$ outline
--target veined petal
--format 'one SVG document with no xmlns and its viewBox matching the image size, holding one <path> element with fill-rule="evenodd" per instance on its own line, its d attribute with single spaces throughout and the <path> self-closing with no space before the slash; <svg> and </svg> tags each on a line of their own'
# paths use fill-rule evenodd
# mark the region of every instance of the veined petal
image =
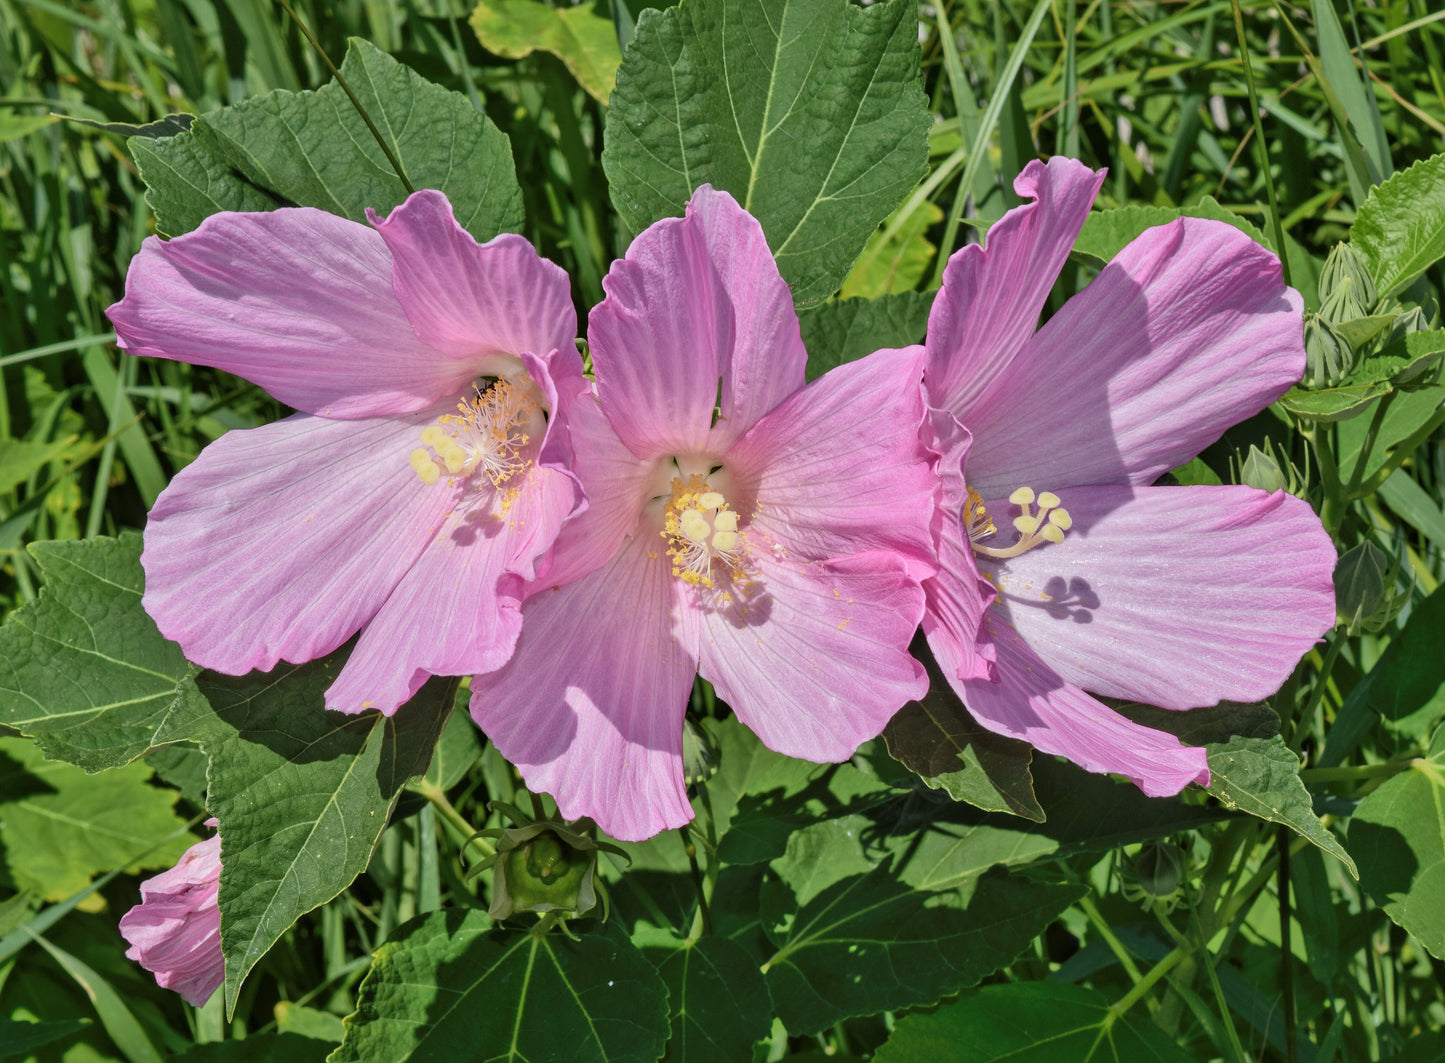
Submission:
<svg viewBox="0 0 1445 1063">
<path fill-rule="evenodd" d="M 272 668 L 280 661 L 306 662 L 334 650 L 374 615 L 439 528 L 457 495 L 445 486 L 423 484 L 406 460 L 423 426 L 441 411 L 393 418 L 341 422 L 300 414 L 256 429 L 230 432 L 208 446 L 195 461 L 179 473 L 151 509 L 141 560 L 147 576 L 143 604 L 166 637 L 178 642 L 191 661 L 230 674 Z"/>
<path fill-rule="evenodd" d="M 410 699 L 431 675 L 459 675 L 497 670 L 511 657 L 521 625 L 520 603 L 524 581 L 534 575 L 535 563 L 549 547 L 574 504 L 576 488 L 571 477 L 556 469 L 532 468 L 517 486 L 517 494 L 506 499 L 493 495 L 460 502 L 376 615 L 367 623 L 344 668 L 326 694 L 326 708 L 353 713 L 375 708 L 389 715 Z"/>
<path fill-rule="evenodd" d="M 640 457 L 723 451 L 784 397 L 803 385 L 806 356 L 789 290 L 781 278 L 758 223 L 728 195 L 705 186 L 694 193 L 685 217 L 659 220 L 636 238 L 624 259 L 615 261 L 603 283 L 608 297 L 591 312 L 588 330 L 600 401 L 618 436 Z M 713 426 L 714 410 L 721 406 L 718 424 Z"/>
<path fill-rule="evenodd" d="M 575 344 L 577 322 L 566 271 L 540 256 L 526 238 L 505 233 L 481 245 L 457 223 L 445 194 L 432 190 L 420 190 L 383 220 L 370 210 L 366 213 L 390 250 L 395 291 L 418 338 L 452 358 L 484 362 L 478 372 L 486 374 L 486 355 L 531 353 L 545 358 L 554 350 L 582 371 Z"/>
<path fill-rule="evenodd" d="M 933 439 L 933 448 L 942 452 L 937 466 L 941 481 L 941 502 L 934 516 L 934 532 L 938 547 L 938 574 L 923 583 L 927 603 L 921 625 L 940 667 L 954 679 L 989 678 L 994 654 L 992 643 L 982 632 L 983 613 L 995 598 L 995 588 L 979 574 L 966 525 L 967 487 L 962 473 L 972 436 L 948 412 L 931 410 L 926 433 Z"/>
<path fill-rule="evenodd" d="M 775 544 L 797 560 L 818 560 L 875 550 L 891 551 L 910 564 L 917 579 L 936 570 L 931 530 L 938 482 L 930 452 L 919 438 L 924 411 L 920 381 L 923 349 L 883 350 L 835 369 L 786 399 L 762 419 L 724 456 L 723 465 L 755 500 L 751 524 L 753 540 Z"/>
<path fill-rule="evenodd" d="M 922 697 L 929 687 L 926 672 L 907 650 L 923 610 L 922 588 L 894 554 L 878 551 L 823 563 L 782 562 L 766 556 L 757 559 L 758 578 L 749 591 L 733 591 L 732 601 L 705 603 L 701 613 L 703 632 L 700 671 L 744 723 L 774 751 L 812 761 L 833 762 L 848 759 L 860 743 L 877 736 L 890 718 L 909 700 Z"/>
<path fill-rule="evenodd" d="M 977 722 L 999 734 L 1021 739 L 1043 752 L 1062 756 L 1092 772 L 1123 774 L 1152 798 L 1176 794 L 1193 781 L 1207 786 L 1210 776 L 1205 749 L 1185 746 L 1175 736 L 1136 724 L 1058 676 L 1005 626 L 990 624 L 997 646 L 996 680 L 951 681 Z"/>
<path fill-rule="evenodd" d="M 1021 484 L 1041 489 L 1125 481 L 1143 485 L 1200 452 L 1229 426 L 1258 412 L 1300 379 L 1304 368 L 1301 296 L 1283 284 L 1278 258 L 1239 231 L 1221 222 L 1186 218 L 1150 230 L 1132 242 L 1045 326 L 963 418 L 975 435 L 968 473 L 970 483 L 987 497 L 1004 496 Z"/>
<path fill-rule="evenodd" d="M 131 353 L 214 367 L 247 378 L 293 409 L 335 418 L 357 418 L 421 410 L 460 390 L 473 376 L 474 367 L 446 356 L 416 338 L 393 289 L 391 257 L 381 237 L 369 227 L 312 208 L 290 208 L 264 213 L 216 213 L 195 231 L 167 241 L 147 237 L 128 270 L 125 297 L 107 311 L 117 331 L 119 346 Z"/>
<path fill-rule="evenodd" d="M 1032 201 L 1009 211 L 987 231 L 985 246 L 969 245 L 951 255 L 929 317 L 927 377 L 931 404 L 951 412 L 966 423 L 974 402 L 1035 333 L 1043 305 L 1082 227 L 1104 177 L 1104 171 L 1094 171 L 1075 160 L 1058 155 L 1046 163 L 1031 160 L 1013 183 L 1016 193 Z"/>
<path fill-rule="evenodd" d="M 569 407 L 566 423 L 573 455 L 571 469 L 586 496 L 586 508 L 563 525 L 552 551 L 537 573 L 537 591 L 568 583 L 608 563 L 626 538 L 635 532 L 656 475 L 657 461 L 641 461 L 618 438 L 593 395 L 583 394 Z"/>
<path fill-rule="evenodd" d="M 536 595 L 525 603 L 523 630 L 512 658 L 501 670 L 472 679 L 472 717 L 535 791 L 553 794 L 563 818 L 592 817 L 611 837 L 636 842 L 689 821 L 693 814 L 685 792 L 681 747 L 684 710 L 696 667 L 697 623 L 693 613 L 673 611 L 671 572 L 653 544 L 640 537 L 628 542 L 607 566 L 575 582 Z"/>
<path fill-rule="evenodd" d="M 980 558 L 980 570 L 998 587 L 995 629 L 1007 624 L 1064 680 L 1096 693 L 1178 709 L 1212 705 L 1222 700 L 1251 701 L 1274 695 L 1304 653 L 1335 623 L 1334 547 L 1309 505 L 1294 496 L 1234 486 L 1137 488 L 1102 486 L 1065 490 L 1058 494 L 1073 523 L 1062 543 L 1042 545 L 1006 562 Z M 1011 507 L 1004 500 L 988 506 L 1001 528 L 1006 526 Z"/>
</svg>

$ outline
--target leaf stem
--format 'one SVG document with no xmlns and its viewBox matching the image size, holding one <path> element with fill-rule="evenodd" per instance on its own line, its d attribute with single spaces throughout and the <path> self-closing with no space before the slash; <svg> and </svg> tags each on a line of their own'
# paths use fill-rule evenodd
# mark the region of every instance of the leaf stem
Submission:
<svg viewBox="0 0 1445 1063">
<path fill-rule="evenodd" d="M 290 0 L 279 0 L 283 7 L 315 50 L 343 90 L 385 155 L 408 194 L 413 194 L 416 190 L 409 180 L 400 161 L 393 152 L 345 79 L 310 30 L 291 5 Z"/>
<path fill-rule="evenodd" d="M 1269 204 L 1269 217 L 1276 253 L 1280 261 L 1284 283 L 1293 288 L 1291 273 L 1285 246 L 1277 198 L 1271 170 L 1267 144 L 1265 140 L 1252 65 L 1239 0 L 1230 0 L 1245 78 L 1255 136 L 1255 141 Z"/>
<path fill-rule="evenodd" d="M 460 813 L 453 805 L 439 786 L 423 779 L 413 782 L 410 788 L 434 807 L 445 822 L 459 834 L 463 849 L 468 845 L 475 846 L 483 856 L 494 856 L 496 851 L 485 839 L 478 836 L 476 830 Z"/>
</svg>

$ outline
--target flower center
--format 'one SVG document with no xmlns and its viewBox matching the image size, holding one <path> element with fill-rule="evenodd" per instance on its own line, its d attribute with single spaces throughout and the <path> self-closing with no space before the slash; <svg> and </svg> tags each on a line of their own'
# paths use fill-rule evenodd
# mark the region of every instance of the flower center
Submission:
<svg viewBox="0 0 1445 1063">
<path fill-rule="evenodd" d="M 526 472 L 531 462 L 522 452 L 535 432 L 546 423 L 540 395 L 530 380 L 504 376 L 484 385 L 473 384 L 473 393 L 458 401 L 456 414 L 445 414 L 421 431 L 422 447 L 410 451 L 410 463 L 420 479 L 429 485 L 437 483 L 442 473 L 465 479 L 479 472 L 492 487 L 501 488 L 508 481 Z"/>
<path fill-rule="evenodd" d="M 964 509 L 964 521 L 973 551 L 982 556 L 997 559 L 1005 559 L 1015 557 L 1045 542 L 1061 543 L 1073 523 L 1068 511 L 1061 507 L 1059 496 L 1047 491 L 1037 494 L 1027 486 L 1018 488 L 1010 494 L 1009 501 L 1020 508 L 1021 512 L 1012 522 L 1019 537 L 1012 547 L 998 548 L 981 545 L 981 541 L 995 534 L 998 529 L 986 512 L 982 497 L 970 487 Z M 1036 514 L 1032 508 L 1036 502 L 1038 508 Z"/>
<path fill-rule="evenodd" d="M 672 562 L 673 575 L 692 585 L 707 588 L 714 588 L 713 561 L 720 561 L 734 577 L 742 574 L 745 556 L 739 537 L 737 512 L 731 509 L 723 494 L 713 488 L 702 474 L 693 473 L 686 482 L 679 476 L 671 480 L 671 496 L 665 504 L 662 536 L 668 543 L 667 552 Z"/>
</svg>

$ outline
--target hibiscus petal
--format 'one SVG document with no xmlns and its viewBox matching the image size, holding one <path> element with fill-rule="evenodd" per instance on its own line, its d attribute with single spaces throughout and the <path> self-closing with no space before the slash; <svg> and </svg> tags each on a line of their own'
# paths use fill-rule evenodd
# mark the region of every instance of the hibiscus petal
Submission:
<svg viewBox="0 0 1445 1063">
<path fill-rule="evenodd" d="M 968 475 L 970 483 L 987 497 L 1005 496 L 1021 484 L 1043 489 L 1123 481 L 1143 485 L 1199 453 L 1230 425 L 1256 414 L 1301 378 L 1304 367 L 1301 298 L 1282 282 L 1278 258 L 1231 226 L 1215 221 L 1186 218 L 1150 230 L 1133 241 L 1032 339 L 987 392 L 961 418 L 975 434 Z"/>
<path fill-rule="evenodd" d="M 819 762 L 847 760 L 861 742 L 877 736 L 890 718 L 909 700 L 923 697 L 929 687 L 925 670 L 907 651 L 923 609 L 922 589 L 894 554 L 877 552 L 816 564 L 758 559 L 758 579 L 746 590 L 733 589 L 729 603 L 703 597 L 700 673 L 768 747 L 786 755 Z"/>
<path fill-rule="evenodd" d="M 1002 625 L 989 623 L 997 646 L 996 681 L 972 680 L 951 683 L 977 721 L 996 733 L 1024 740 L 1042 752 L 1062 756 L 1092 772 L 1124 774 L 1150 797 L 1174 796 L 1192 781 L 1207 786 L 1210 776 L 1205 749 L 1185 746 L 1175 736 L 1134 723 L 1059 677 L 1015 635 Z"/>
<path fill-rule="evenodd" d="M 1013 183 L 1016 193 L 1032 201 L 1009 211 L 987 231 L 986 246 L 968 245 L 951 256 L 929 317 L 927 374 L 931 403 L 961 417 L 1034 334 L 1047 296 L 1074 243 L 1104 178 L 1104 171 L 1094 171 L 1075 160 L 1058 155 L 1046 163 L 1031 160 Z"/>
<path fill-rule="evenodd" d="M 418 338 L 453 358 L 477 360 L 489 355 L 532 353 L 543 357 L 555 350 L 582 371 L 575 345 L 577 322 L 567 273 L 539 255 L 526 238 L 505 233 L 481 245 L 455 221 L 451 206 L 443 193 L 426 189 L 413 194 L 383 221 L 371 210 L 366 213 L 392 253 L 395 291 Z M 476 372 L 488 375 L 485 364 Z"/>
<path fill-rule="evenodd" d="M 1074 524 L 1062 543 L 1041 546 L 1002 563 L 980 558 L 980 568 L 1000 590 L 994 612 L 1066 681 L 1097 693 L 1177 709 L 1211 705 L 1223 700 L 1254 701 L 1274 694 L 1303 655 L 1335 623 L 1333 576 L 1335 549 L 1308 504 L 1293 496 L 1234 486 L 1133 488 L 1109 486 L 1071 489 L 1059 495 Z M 1002 528 L 1011 509 L 1005 501 L 989 505 Z"/>
<path fill-rule="evenodd" d="M 654 545 L 641 536 L 622 547 L 611 564 L 578 581 L 528 599 L 516 651 L 502 670 L 473 678 L 471 708 L 473 718 L 534 791 L 552 793 L 563 818 L 592 817 L 610 837 L 636 842 L 688 822 L 693 814 L 683 785 L 682 738 L 683 715 L 696 666 L 696 618 L 687 611 L 673 615 L 673 578 Z"/>
<path fill-rule="evenodd" d="M 921 627 L 942 670 L 956 679 L 989 678 L 994 654 L 991 641 L 982 635 L 982 619 L 995 596 L 995 588 L 980 576 L 964 522 L 967 490 L 962 471 L 972 436 L 945 411 L 930 411 L 928 429 L 935 447 L 943 451 L 939 461 L 942 500 L 934 516 L 934 534 L 937 540 L 939 571 L 935 577 L 924 581 L 926 607 Z"/>
<path fill-rule="evenodd" d="M 191 661 L 232 675 L 275 666 L 280 660 L 304 662 L 334 650 L 372 617 L 434 535 L 457 496 L 443 485 L 425 486 L 406 461 L 422 427 L 440 411 L 396 418 L 341 422 L 300 414 L 259 428 L 225 434 L 177 475 L 152 508 L 144 539 L 145 607 L 165 636 L 179 643 Z"/>
<path fill-rule="evenodd" d="M 924 411 L 920 381 L 923 349 L 884 350 L 834 369 L 789 398 L 761 420 L 723 457 L 724 467 L 756 502 L 751 522 L 752 542 L 780 547 L 796 560 L 816 560 L 878 550 L 896 553 L 920 579 L 936 570 L 931 531 L 938 480 L 931 467 L 932 456 L 919 437 Z"/>
<path fill-rule="evenodd" d="M 311 208 L 289 208 L 266 213 L 220 213 L 207 218 L 196 231 L 167 241 L 147 237 L 128 270 L 125 298 L 108 309 L 121 347 L 133 353 L 215 367 L 249 379 L 292 408 L 331 417 L 352 418 L 417 411 L 461 390 L 473 375 L 473 369 L 418 341 L 393 290 L 391 258 L 381 237 L 369 227 Z"/>
<path fill-rule="evenodd" d="M 511 657 L 521 626 L 522 583 L 534 575 L 535 562 L 550 547 L 576 499 L 572 477 L 554 469 L 533 468 L 505 509 L 495 496 L 458 505 L 376 615 L 367 623 L 350 657 L 326 695 L 326 708 L 353 713 L 375 708 L 389 715 L 413 696 L 430 675 L 459 675 L 497 670 Z"/>
<path fill-rule="evenodd" d="M 789 290 L 781 278 L 758 223 L 728 195 L 705 186 L 694 194 L 685 217 L 656 222 L 634 241 L 625 258 L 614 262 L 603 283 L 608 297 L 591 312 L 588 332 L 603 410 L 619 436 L 642 459 L 666 454 L 722 452 L 783 398 L 803 385 L 806 356 Z M 718 425 L 713 428 L 713 414 L 721 403 Z"/>
</svg>

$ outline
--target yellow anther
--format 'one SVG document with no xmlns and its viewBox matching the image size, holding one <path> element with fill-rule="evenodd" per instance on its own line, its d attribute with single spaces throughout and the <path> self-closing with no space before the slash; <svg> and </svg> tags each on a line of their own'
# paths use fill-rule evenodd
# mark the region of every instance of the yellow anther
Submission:
<svg viewBox="0 0 1445 1063">
<path fill-rule="evenodd" d="M 411 452 L 409 460 L 412 467 L 422 481 L 429 485 L 435 484 L 439 478 L 440 472 L 439 466 L 433 461 L 425 450 L 418 448 Z"/>
<path fill-rule="evenodd" d="M 1064 530 L 1058 526 L 1053 524 L 1046 524 L 1039 532 L 1039 537 L 1053 543 L 1061 543 L 1064 538 Z"/>
<path fill-rule="evenodd" d="M 1037 495 L 1037 502 L 1041 509 L 1051 509 L 1060 505 L 1060 500 L 1057 495 L 1051 492 L 1045 491 Z"/>
<path fill-rule="evenodd" d="M 456 413 L 444 414 L 421 431 L 420 440 L 433 454 L 421 451 L 428 464 L 412 463 L 420 476 L 429 483 L 435 483 L 443 467 L 448 474 L 468 477 L 480 472 L 485 479 L 478 478 L 478 486 L 501 488 L 506 481 L 526 471 L 531 464 L 522 451 L 530 440 L 529 429 L 544 423 L 545 412 L 540 402 L 536 387 L 526 378 L 501 377 L 486 387 L 474 386 L 473 393 L 457 402 Z M 502 491 L 505 510 L 506 497 Z"/>
<path fill-rule="evenodd" d="M 705 491 L 698 496 L 697 501 L 697 505 L 703 509 L 716 510 L 722 507 L 726 504 L 724 496 L 720 493 L 716 491 Z"/>
<path fill-rule="evenodd" d="M 735 588 L 747 579 L 743 563 L 738 514 L 728 507 L 725 495 L 711 487 L 705 476 L 693 473 L 685 483 L 680 477 L 672 479 L 672 493 L 664 508 L 662 536 L 669 544 L 667 550 L 675 577 L 700 588 L 711 589 L 715 586 L 713 565 L 716 560 L 724 565 Z"/>
<path fill-rule="evenodd" d="M 719 532 L 736 532 L 738 524 L 737 512 L 729 510 L 725 510 L 717 513 L 713 519 L 713 527 Z"/>
<path fill-rule="evenodd" d="M 1072 525 L 1072 519 L 1069 513 L 1065 509 L 1059 508 L 1051 511 L 1048 515 L 1048 519 L 1051 524 L 1064 531 L 1070 529 Z"/>
<path fill-rule="evenodd" d="M 1026 506 L 1034 502 L 1035 498 L 1035 494 L 1033 490 L 1027 486 L 1023 486 L 1016 489 L 1010 494 L 1008 500 L 1015 505 Z"/>
<path fill-rule="evenodd" d="M 435 449 L 453 442 L 450 436 L 437 424 L 433 424 L 426 427 L 421 433 L 421 442 L 426 446 Z"/>
<path fill-rule="evenodd" d="M 738 532 L 718 530 L 713 536 L 711 542 L 712 548 L 720 553 L 735 550 L 738 544 L 739 538 Z"/>
<path fill-rule="evenodd" d="M 1014 518 L 1013 523 L 1014 528 L 1024 535 L 1030 535 L 1037 531 L 1039 523 L 1038 518 L 1030 515 L 1025 515 Z"/>
</svg>

